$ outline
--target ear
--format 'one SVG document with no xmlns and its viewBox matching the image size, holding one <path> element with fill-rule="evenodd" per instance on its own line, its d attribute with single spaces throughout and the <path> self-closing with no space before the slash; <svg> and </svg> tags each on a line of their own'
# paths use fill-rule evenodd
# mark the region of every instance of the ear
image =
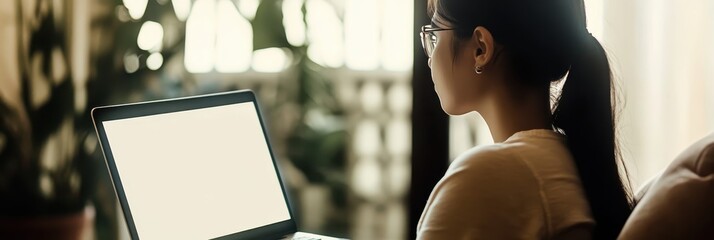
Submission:
<svg viewBox="0 0 714 240">
<path fill-rule="evenodd" d="M 494 55 L 495 49 L 495 43 L 492 35 L 489 30 L 484 27 L 480 26 L 475 28 L 472 34 L 471 41 L 474 46 L 473 57 L 475 61 L 474 67 L 484 67 L 489 64 L 492 60 Z"/>
</svg>

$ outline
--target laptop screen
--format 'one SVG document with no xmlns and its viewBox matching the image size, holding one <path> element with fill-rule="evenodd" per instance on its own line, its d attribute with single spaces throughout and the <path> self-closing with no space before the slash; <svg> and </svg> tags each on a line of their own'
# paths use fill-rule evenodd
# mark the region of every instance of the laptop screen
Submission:
<svg viewBox="0 0 714 240">
<path fill-rule="evenodd" d="M 290 214 L 258 115 L 253 101 L 213 107 L 106 121 L 102 122 L 113 157 L 138 234 L 141 239 L 205 239 L 218 237 L 291 219 Z"/>
</svg>

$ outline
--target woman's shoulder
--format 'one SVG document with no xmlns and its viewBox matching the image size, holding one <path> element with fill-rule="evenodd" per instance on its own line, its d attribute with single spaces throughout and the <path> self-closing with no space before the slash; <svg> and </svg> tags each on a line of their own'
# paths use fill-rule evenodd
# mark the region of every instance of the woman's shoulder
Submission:
<svg viewBox="0 0 714 240">
<path fill-rule="evenodd" d="M 575 172 L 571 157 L 561 137 L 553 134 L 549 135 L 532 135 L 539 132 L 524 132 L 519 135 L 515 135 L 504 142 L 500 143 L 476 146 L 464 152 L 455 159 L 451 164 L 450 169 L 465 169 L 481 173 L 497 170 L 497 172 L 511 172 L 525 175 L 524 177 L 532 176 L 534 178 L 538 178 L 549 173 L 554 171 L 561 172 Z"/>
<path fill-rule="evenodd" d="M 501 191 L 509 191 L 517 189 L 538 189 L 540 181 L 530 166 L 523 161 L 515 149 L 511 146 L 500 144 L 495 144 L 491 145 L 479 146 L 464 152 L 451 163 L 445 177 L 458 182 L 470 185 L 476 185 L 491 184 L 497 181 Z"/>
<path fill-rule="evenodd" d="M 519 153 L 523 147 L 521 144 L 502 144 L 494 144 L 477 146 L 466 151 L 457 157 L 451 164 L 451 168 L 466 168 L 472 171 L 476 171 L 481 172 L 493 170 L 500 170 L 499 172 L 504 170 L 521 171 L 530 171 Z"/>
</svg>

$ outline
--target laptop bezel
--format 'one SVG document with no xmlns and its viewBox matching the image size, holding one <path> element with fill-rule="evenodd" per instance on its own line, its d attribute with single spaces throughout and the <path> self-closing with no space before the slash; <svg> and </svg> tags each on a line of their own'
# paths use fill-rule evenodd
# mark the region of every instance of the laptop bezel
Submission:
<svg viewBox="0 0 714 240">
<path fill-rule="evenodd" d="M 283 195 L 284 200 L 287 205 L 290 218 L 287 220 L 215 238 L 216 239 L 277 239 L 283 236 L 297 232 L 297 228 L 292 207 L 284 180 L 275 157 L 260 107 L 254 93 L 250 90 L 240 90 L 227 92 L 162 100 L 98 107 L 92 109 L 91 116 L 100 144 L 115 192 L 119 200 L 131 238 L 139 240 L 139 237 L 123 187 L 121 179 L 102 123 L 106 121 L 138 117 L 204 108 L 243 103 L 253 102 L 270 155 Z"/>
</svg>

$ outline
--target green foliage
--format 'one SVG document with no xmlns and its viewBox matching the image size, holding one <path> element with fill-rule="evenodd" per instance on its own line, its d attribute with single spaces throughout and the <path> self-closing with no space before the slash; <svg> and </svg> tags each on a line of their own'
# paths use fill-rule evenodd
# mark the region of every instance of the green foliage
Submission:
<svg viewBox="0 0 714 240">
<path fill-rule="evenodd" d="M 326 75 L 326 69 L 309 58 L 307 52 L 309 42 L 302 46 L 293 46 L 287 41 L 282 12 L 282 0 L 262 0 L 259 5 L 255 17 L 251 23 L 254 30 L 254 50 L 275 47 L 288 49 L 292 53 L 294 66 L 297 70 L 297 76 L 293 79 L 281 79 L 279 89 L 282 100 L 273 108 L 282 109 L 280 105 L 295 104 L 299 107 L 298 122 L 290 132 L 287 138 L 287 156 L 294 165 L 303 172 L 309 182 L 329 185 L 332 193 L 333 203 L 339 206 L 346 206 L 346 141 L 347 135 L 344 123 L 344 112 L 335 95 L 332 83 Z M 304 15 L 308 14 L 303 2 L 301 9 Z M 306 24 L 304 16 L 302 24 Z"/>
<path fill-rule="evenodd" d="M 262 49 L 275 47 L 280 48 L 287 48 L 291 47 L 287 39 L 285 29 L 283 25 L 282 0 L 262 0 L 257 8 L 255 17 L 251 22 L 253 29 L 253 45 L 254 50 L 258 50 Z"/>
</svg>

